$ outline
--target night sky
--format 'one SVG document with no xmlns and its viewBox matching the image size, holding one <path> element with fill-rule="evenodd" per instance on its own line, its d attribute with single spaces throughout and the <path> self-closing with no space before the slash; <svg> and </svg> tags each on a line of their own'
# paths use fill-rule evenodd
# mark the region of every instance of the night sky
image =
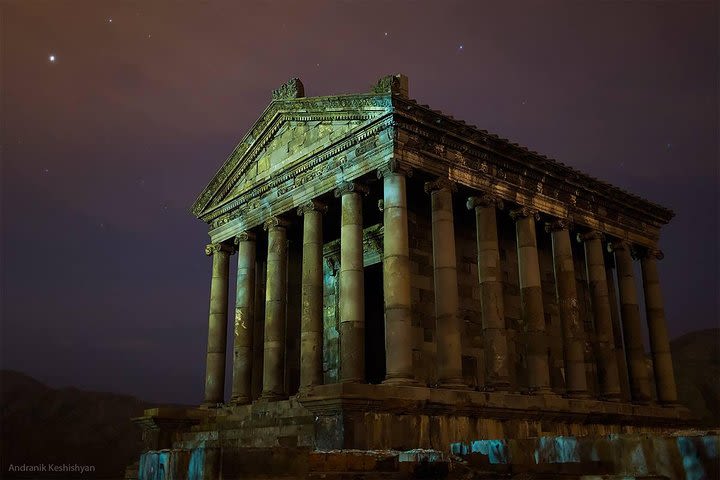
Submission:
<svg viewBox="0 0 720 480">
<path fill-rule="evenodd" d="M 718 324 L 719 299 L 718 214 L 718 3 L 701 1 L 384 2 L 358 1 L 294 2 L 0 0 L 2 123 L 2 367 L 20 370 L 52 385 L 121 392 L 154 401 L 200 403 L 203 393 L 211 260 L 204 255 L 208 227 L 188 213 L 192 203 L 269 102 L 272 90 L 294 75 L 302 79 L 308 96 L 365 92 L 383 75 L 402 72 L 410 78 L 410 97 L 674 210 L 677 214 L 660 238 L 665 257 L 659 264 L 671 337 Z"/>
</svg>

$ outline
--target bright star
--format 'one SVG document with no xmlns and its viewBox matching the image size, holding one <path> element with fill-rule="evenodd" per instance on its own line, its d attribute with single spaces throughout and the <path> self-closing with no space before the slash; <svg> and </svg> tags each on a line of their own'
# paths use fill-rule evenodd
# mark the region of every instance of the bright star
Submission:
<svg viewBox="0 0 720 480">
<path fill-rule="evenodd" d="M 52 54 L 48 57 L 50 62 L 53 63 L 57 60 L 56 59 L 55 55 Z"/>
<path fill-rule="evenodd" d="M 111 17 L 109 18 L 108 19 L 108 23 L 112 23 L 112 21 L 113 21 Z"/>
<path fill-rule="evenodd" d="M 463 50 L 464 46 L 462 44 L 459 46 L 459 50 Z"/>
</svg>

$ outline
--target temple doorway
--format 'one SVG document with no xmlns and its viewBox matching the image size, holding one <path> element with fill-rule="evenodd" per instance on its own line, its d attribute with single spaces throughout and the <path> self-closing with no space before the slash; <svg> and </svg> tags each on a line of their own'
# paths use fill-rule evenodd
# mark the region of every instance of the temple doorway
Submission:
<svg viewBox="0 0 720 480">
<path fill-rule="evenodd" d="M 365 368 L 366 382 L 374 384 L 380 383 L 385 379 L 386 369 L 385 335 L 384 322 L 384 310 L 382 262 L 364 267 L 364 285 L 365 293 L 364 297 L 365 315 Z"/>
</svg>

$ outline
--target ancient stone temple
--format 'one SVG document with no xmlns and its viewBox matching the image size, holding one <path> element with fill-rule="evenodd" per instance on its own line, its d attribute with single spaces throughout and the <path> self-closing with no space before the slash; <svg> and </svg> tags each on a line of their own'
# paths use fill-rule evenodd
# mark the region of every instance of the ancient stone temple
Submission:
<svg viewBox="0 0 720 480">
<path fill-rule="evenodd" d="M 657 247 L 661 229 L 674 215 L 669 210 L 410 99 L 406 76 L 385 76 L 368 93 L 307 98 L 300 80 L 294 79 L 273 92 L 272 101 L 193 204 L 192 213 L 209 226 L 210 243 L 204 251 L 212 261 L 204 401 L 195 409 L 154 408 L 136 421 L 143 426 L 148 450 L 185 450 L 187 471 L 203 471 L 204 478 L 235 478 L 248 460 L 242 449 L 282 447 L 318 451 L 345 449 L 405 451 L 416 448 L 450 452 L 451 445 L 481 439 L 525 439 L 548 435 L 598 435 L 659 431 L 687 424 L 688 411 L 678 405 L 657 264 L 664 256 Z M 644 327 L 649 335 L 650 362 L 643 344 Z"/>
</svg>

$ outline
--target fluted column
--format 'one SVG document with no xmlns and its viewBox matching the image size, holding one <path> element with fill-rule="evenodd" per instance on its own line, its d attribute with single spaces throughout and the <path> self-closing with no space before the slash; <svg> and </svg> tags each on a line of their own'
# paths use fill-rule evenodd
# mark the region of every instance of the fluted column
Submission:
<svg viewBox="0 0 720 480">
<path fill-rule="evenodd" d="M 502 201 L 490 195 L 484 195 L 479 197 L 470 197 L 467 202 L 467 208 L 475 211 L 476 223 L 477 251 L 477 262 L 479 282 L 481 294 L 481 307 L 485 360 L 485 388 L 493 390 L 507 390 L 510 385 L 507 334 L 504 315 L 504 307 L 502 277 L 502 271 L 500 263 L 497 227 L 496 208 L 503 209 Z"/>
<path fill-rule="evenodd" d="M 261 398 L 271 400 L 285 398 L 284 383 L 285 342 L 287 290 L 287 222 L 277 217 L 272 217 L 264 223 L 264 229 L 268 231 L 268 243 L 266 289 L 264 343 L 263 370 L 263 387 Z"/>
<path fill-rule="evenodd" d="M 413 374 L 410 284 L 410 269 L 406 186 L 406 176 L 411 174 L 410 170 L 394 160 L 378 170 L 378 177 L 383 179 L 383 206 L 384 238 L 383 261 L 383 285 L 385 309 L 386 373 L 385 384 L 407 384 L 416 383 Z"/>
<path fill-rule="evenodd" d="M 647 319 L 657 394 L 659 402 L 665 404 L 677 404 L 677 394 L 669 341 L 668 337 L 662 296 L 657 269 L 656 261 L 663 258 L 662 252 L 655 249 L 648 249 L 641 259 L 641 266 Z"/>
<path fill-rule="evenodd" d="M 626 242 L 618 241 L 608 245 L 614 253 L 616 262 L 624 339 L 632 401 L 639 403 L 648 403 L 651 399 L 649 379 L 645 359 L 645 354 L 642 339 L 640 314 L 630 247 Z"/>
<path fill-rule="evenodd" d="M 455 239 L 452 198 L 452 193 L 456 186 L 446 179 L 441 179 L 425 183 L 424 188 L 431 196 L 431 213 L 434 290 L 436 321 L 437 357 L 438 378 L 440 386 L 446 388 L 468 388 L 463 383 L 462 371 L 461 322 L 458 312 L 459 307 Z"/>
<path fill-rule="evenodd" d="M 566 382 L 566 392 L 569 396 L 580 397 L 587 397 L 587 384 L 584 355 L 585 335 L 583 323 L 580 318 L 571 241 L 569 231 L 569 221 L 565 219 L 560 219 L 546 224 L 546 231 L 551 233 L 556 291 L 556 296 L 559 308 L 563 340 L 563 345 Z"/>
<path fill-rule="evenodd" d="M 255 275 L 256 245 L 254 233 L 244 232 L 235 237 L 238 255 L 235 316 L 233 329 L 234 333 L 233 354 L 233 375 L 231 403 L 236 404 L 247 404 L 252 400 L 251 387 L 252 375 L 254 306 L 255 294 Z"/>
<path fill-rule="evenodd" d="M 528 352 L 528 386 L 531 391 L 546 392 L 550 391 L 549 369 L 547 351 L 547 339 L 545 329 L 545 323 L 537 247 L 535 221 L 539 219 L 537 212 L 529 208 L 525 207 L 511 212 L 511 216 L 515 220 L 516 226 L 517 247 L 521 301 L 521 315 L 529 339 Z"/>
<path fill-rule="evenodd" d="M 368 189 L 359 183 L 347 182 L 340 185 L 335 192 L 335 197 L 341 197 L 340 267 L 339 272 L 340 356 L 340 382 L 365 382 L 365 321 L 364 290 L 362 196 Z"/>
<path fill-rule="evenodd" d="M 300 389 L 323 384 L 322 354 L 323 330 L 323 248 L 322 214 L 327 211 L 327 207 L 316 201 L 310 201 L 298 208 L 298 215 L 303 216 L 303 246 L 302 269 L 301 304 L 301 344 Z"/>
<path fill-rule="evenodd" d="M 222 243 L 206 245 L 205 251 L 206 255 L 212 255 L 212 269 L 208 331 L 205 385 L 205 395 L 203 405 L 209 407 L 214 406 L 224 401 L 225 360 L 227 333 L 227 315 L 229 272 L 229 258 L 234 250 L 232 246 Z"/>
<path fill-rule="evenodd" d="M 597 364 L 601 399 L 616 401 L 620 399 L 620 384 L 617 358 L 615 349 L 611 310 L 604 256 L 602 246 L 602 234 L 598 232 L 590 232 L 585 234 L 577 233 L 577 241 L 584 243 L 587 276 L 596 336 L 595 348 L 596 364 Z"/>
</svg>

